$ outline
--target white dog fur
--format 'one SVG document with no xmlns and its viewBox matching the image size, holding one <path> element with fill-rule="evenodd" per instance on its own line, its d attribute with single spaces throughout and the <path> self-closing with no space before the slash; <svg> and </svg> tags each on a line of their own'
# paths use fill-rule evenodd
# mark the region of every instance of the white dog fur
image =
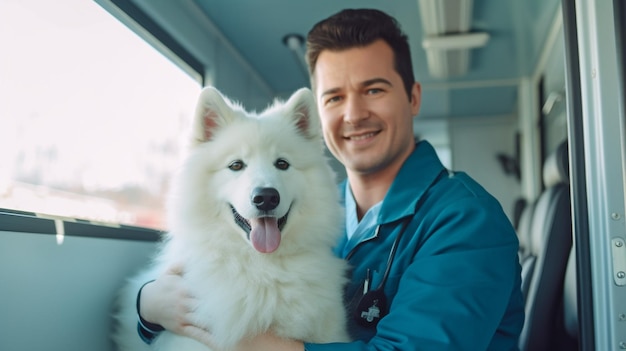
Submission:
<svg viewBox="0 0 626 351">
<path fill-rule="evenodd" d="M 320 124 L 312 94 L 308 89 L 299 89 L 285 102 L 277 102 L 260 114 L 250 113 L 224 97 L 215 88 L 207 87 L 201 93 L 195 115 L 190 151 L 173 183 L 168 206 L 169 231 L 151 267 L 131 279 L 121 293 L 113 338 L 120 351 L 152 350 L 191 351 L 209 349 L 195 341 L 165 331 L 150 345 L 143 343 L 137 333 L 136 294 L 142 284 L 157 277 L 172 264 L 183 263 L 184 277 L 189 289 L 200 301 L 195 311 L 212 334 L 218 347 L 226 351 L 243 338 L 270 330 L 278 336 L 318 343 L 348 340 L 345 313 L 342 296 L 347 264 L 331 252 L 342 230 L 344 212 L 340 205 L 334 174 L 328 164 L 324 151 Z M 260 210 L 253 194 L 260 188 L 274 188 L 281 199 L 275 208 Z M 233 209 L 251 224 L 250 234 L 236 223 Z M 276 233 L 277 219 L 289 213 L 278 237 Z"/>
</svg>

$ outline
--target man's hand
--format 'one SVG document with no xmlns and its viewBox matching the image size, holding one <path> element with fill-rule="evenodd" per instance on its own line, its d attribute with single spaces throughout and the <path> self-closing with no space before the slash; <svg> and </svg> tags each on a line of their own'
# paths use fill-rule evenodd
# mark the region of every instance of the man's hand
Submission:
<svg viewBox="0 0 626 351">
<path fill-rule="evenodd" d="M 184 273 L 182 267 L 177 265 L 172 267 L 154 281 L 145 285 L 140 296 L 140 315 L 149 322 L 161 325 L 168 331 L 194 339 L 208 346 L 214 350 L 218 350 L 213 341 L 211 333 L 205 328 L 201 327 L 200 319 L 194 314 L 194 308 L 197 304 L 197 299 L 190 294 L 182 277 Z M 304 347 L 302 342 L 284 339 L 278 337 L 271 333 L 267 333 L 243 340 L 236 346 L 234 351 L 303 351 Z"/>
<path fill-rule="evenodd" d="M 166 272 L 153 282 L 146 284 L 142 290 L 140 298 L 140 314 L 146 321 L 161 325 L 168 331 L 195 339 L 207 345 L 211 342 L 211 336 L 208 330 L 200 326 L 197 322 L 197 318 L 194 313 L 194 308 L 197 304 L 196 298 L 190 295 L 188 290 L 182 277 L 183 271 L 181 266 L 177 265 L 167 270 Z"/>
</svg>

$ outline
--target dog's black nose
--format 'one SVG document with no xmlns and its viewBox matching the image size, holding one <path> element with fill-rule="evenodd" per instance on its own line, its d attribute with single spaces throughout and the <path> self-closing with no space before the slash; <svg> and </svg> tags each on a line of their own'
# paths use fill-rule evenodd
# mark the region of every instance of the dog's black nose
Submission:
<svg viewBox="0 0 626 351">
<path fill-rule="evenodd" d="M 267 211 L 275 209 L 278 205 L 280 201 L 280 196 L 278 192 L 275 188 L 255 188 L 252 194 L 252 202 L 254 206 L 258 209 L 263 211 Z"/>
</svg>

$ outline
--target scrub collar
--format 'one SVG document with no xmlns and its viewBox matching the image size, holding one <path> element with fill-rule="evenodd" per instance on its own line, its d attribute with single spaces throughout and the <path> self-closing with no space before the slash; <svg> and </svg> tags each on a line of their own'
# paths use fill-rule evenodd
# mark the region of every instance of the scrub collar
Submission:
<svg viewBox="0 0 626 351">
<path fill-rule="evenodd" d="M 373 206 L 368 210 L 360 221 L 358 219 L 356 205 L 349 183 L 345 187 L 345 200 L 346 212 L 345 223 L 347 243 L 344 247 L 343 258 L 347 253 L 345 251 L 350 249 L 368 235 L 374 235 L 375 228 L 378 224 L 377 220 L 382 206 L 382 200 Z"/>
</svg>

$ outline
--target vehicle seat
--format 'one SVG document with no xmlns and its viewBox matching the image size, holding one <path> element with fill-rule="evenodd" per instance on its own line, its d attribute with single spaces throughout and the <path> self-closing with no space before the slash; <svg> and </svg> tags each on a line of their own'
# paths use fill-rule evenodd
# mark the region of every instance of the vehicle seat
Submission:
<svg viewBox="0 0 626 351">
<path fill-rule="evenodd" d="M 565 334 L 564 326 L 563 301 L 563 291 L 565 271 L 572 243 L 571 205 L 569 183 L 568 145 L 566 140 L 546 160 L 543 172 L 545 189 L 536 201 L 531 223 L 530 255 L 534 261 L 534 268 L 526 272 L 527 276 L 522 276 L 522 285 L 527 284 L 528 288 L 525 307 L 526 317 L 520 340 L 520 351 L 538 351 L 567 349 L 558 344 Z"/>
<path fill-rule="evenodd" d="M 522 270 L 522 277 L 529 277 L 533 272 L 536 256 L 531 249 L 531 230 L 533 214 L 535 206 L 534 202 L 529 202 L 524 209 L 520 216 L 519 222 L 516 230 L 519 242 L 519 257 Z M 525 300 L 527 295 L 530 283 L 530 279 L 522 279 L 522 292 Z"/>
</svg>

